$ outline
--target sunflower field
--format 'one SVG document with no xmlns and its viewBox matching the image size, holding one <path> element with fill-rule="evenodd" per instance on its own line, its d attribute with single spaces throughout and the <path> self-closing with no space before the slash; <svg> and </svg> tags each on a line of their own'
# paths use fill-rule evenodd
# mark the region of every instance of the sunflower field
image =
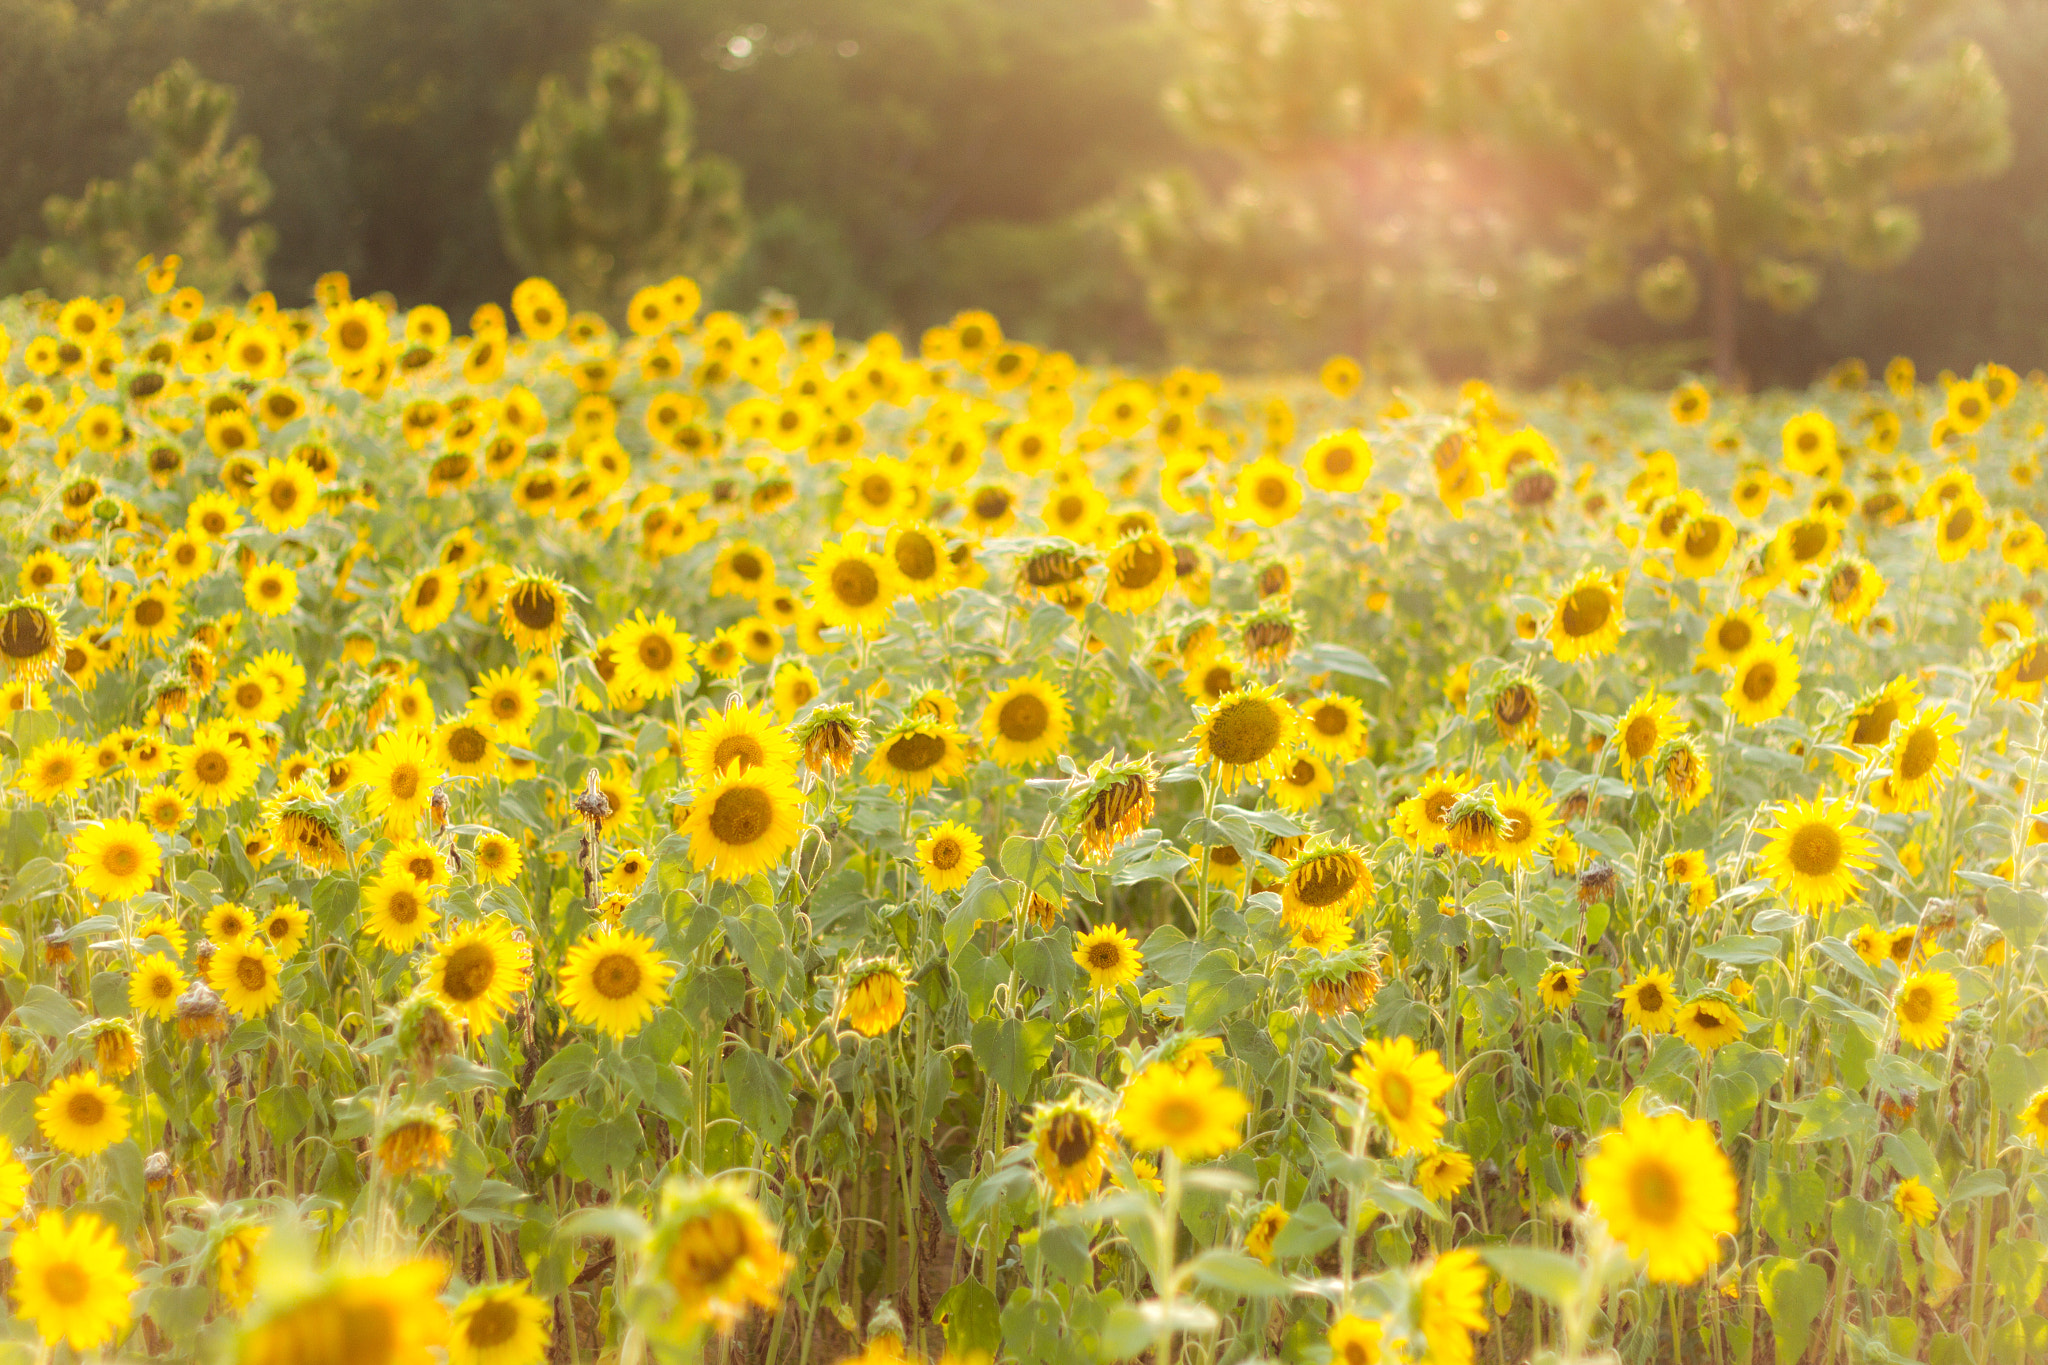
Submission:
<svg viewBox="0 0 2048 1365">
<path fill-rule="evenodd" d="M 148 260 L 128 297 L 0 301 L 0 1214 L 8 1360 L 167 1359 L 266 1365 L 528 1365 L 534 1362 L 1666 1362 L 1978 1365 L 2048 1358 L 2048 1012 L 2043 1003 L 2043 496 L 2048 376 L 1842 367 L 1806 392 L 1384 390 L 1339 356 L 1313 376 L 1124 375 L 1006 339 L 993 316 L 855 342 L 781 312 L 705 314 L 688 278 L 640 290 L 618 330 L 536 278 L 466 322 L 323 281 L 310 307 L 206 299 Z"/>
</svg>

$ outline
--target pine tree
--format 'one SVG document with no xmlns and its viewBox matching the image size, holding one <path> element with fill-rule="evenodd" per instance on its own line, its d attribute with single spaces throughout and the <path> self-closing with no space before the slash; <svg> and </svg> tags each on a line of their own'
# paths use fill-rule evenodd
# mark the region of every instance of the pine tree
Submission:
<svg viewBox="0 0 2048 1365">
<path fill-rule="evenodd" d="M 266 224 L 244 224 L 229 242 L 223 220 L 252 217 L 268 202 L 272 188 L 258 165 L 259 143 L 246 134 L 229 145 L 227 133 L 238 103 L 234 90 L 203 78 L 182 59 L 164 71 L 129 103 L 130 126 L 150 141 L 150 153 L 134 164 L 126 180 L 93 180 L 78 199 L 53 196 L 43 206 L 49 241 L 38 254 L 38 273 L 44 287 L 59 295 L 116 292 L 135 283 L 135 265 L 145 254 L 181 256 L 180 279 L 214 295 L 235 287 L 251 292 L 262 287 L 264 263 L 274 246 L 275 234 Z"/>
<path fill-rule="evenodd" d="M 637 288 L 682 272 L 709 286 L 740 252 L 747 234 L 738 171 L 721 157 L 692 154 L 691 109 L 683 88 L 664 70 L 657 52 L 641 39 L 625 37 L 595 49 L 587 92 L 579 98 L 552 77 L 541 86 L 537 109 L 510 156 L 496 167 L 493 189 L 506 248 L 518 265 L 552 279 L 576 306 L 615 309 Z"/>
<path fill-rule="evenodd" d="M 1344 348 L 1397 367 L 1423 356 L 1450 366 L 1519 367 L 1534 359 L 1538 319 L 1576 286 L 1574 261 L 1545 241 L 1539 209 L 1548 189 L 1512 156 L 1503 113 L 1500 28 L 1511 0 L 1334 0 L 1312 6 L 1259 0 L 1171 0 L 1169 8 L 1191 54 L 1190 75 L 1169 95 L 1170 105 L 1194 134 L 1229 156 L 1230 174 L 1157 177 L 1135 195 L 1123 220 L 1127 252 L 1146 281 L 1152 305 L 1184 351 L 1211 360 L 1299 363 Z"/>
<path fill-rule="evenodd" d="M 1533 123 L 1552 153 L 1595 190 L 1581 225 L 1587 237 L 1652 261 L 1637 278 L 1637 301 L 1658 320 L 1681 321 L 1706 301 L 1715 369 L 1725 382 L 1736 379 L 1739 292 L 1786 313 L 1807 307 L 1820 287 L 1819 266 L 1837 261 L 1857 270 L 1885 270 L 1910 254 L 1919 239 L 1919 219 L 1905 198 L 1934 184 L 1994 174 L 2010 155 L 2004 92 L 1976 44 L 1940 39 L 1956 0 L 1531 0 L 1517 57 Z"/>
</svg>

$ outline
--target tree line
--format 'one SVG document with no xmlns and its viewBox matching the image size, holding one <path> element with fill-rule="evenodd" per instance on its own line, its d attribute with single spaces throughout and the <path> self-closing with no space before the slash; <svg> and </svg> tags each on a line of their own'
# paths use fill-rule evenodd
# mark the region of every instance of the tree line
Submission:
<svg viewBox="0 0 2048 1365">
<path fill-rule="evenodd" d="M 1342 350 L 1395 379 L 1431 371 L 1658 380 L 1687 369 L 1796 381 L 1843 353 L 1904 351 L 1927 365 L 2048 364 L 2047 3 L 2022 0 L 1347 0 L 1306 7 L 1251 0 L 452 0 L 0 0 L 0 289 L 117 289 L 140 254 L 177 251 L 209 286 L 303 297 L 329 268 L 398 296 L 466 309 L 537 270 L 581 305 L 616 310 L 638 283 L 686 270 L 723 306 L 752 307 L 771 289 L 849 331 L 922 327 L 969 306 L 991 308 L 1019 333 L 1093 357 L 1145 364 L 1173 357 L 1239 370 L 1290 367 Z"/>
</svg>

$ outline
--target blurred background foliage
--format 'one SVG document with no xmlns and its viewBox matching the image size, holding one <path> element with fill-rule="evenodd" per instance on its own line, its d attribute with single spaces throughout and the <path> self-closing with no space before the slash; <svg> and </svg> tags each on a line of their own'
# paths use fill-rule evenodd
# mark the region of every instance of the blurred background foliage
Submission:
<svg viewBox="0 0 2048 1365">
<path fill-rule="evenodd" d="M 1803 382 L 1841 356 L 1911 354 L 1924 368 L 2048 364 L 2048 0 L 531 0 L 0 0 L 0 290 L 118 287 L 120 257 L 176 249 L 217 288 L 265 286 L 300 300 L 323 270 L 462 314 L 537 268 L 583 303 L 612 309 L 633 282 L 687 269 L 706 282 L 711 304 L 749 309 L 773 289 L 849 334 L 922 327 L 983 306 L 1030 340 L 1132 365 L 1183 358 L 1238 371 L 1296 366 L 1343 349 L 1393 378 L 1464 373 L 1650 381 L 1715 364 L 1754 383 Z"/>
</svg>

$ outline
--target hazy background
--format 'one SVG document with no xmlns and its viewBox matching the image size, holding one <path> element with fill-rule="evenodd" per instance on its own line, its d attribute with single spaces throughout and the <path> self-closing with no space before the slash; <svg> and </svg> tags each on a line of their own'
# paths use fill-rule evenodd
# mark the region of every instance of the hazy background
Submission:
<svg viewBox="0 0 2048 1365">
<path fill-rule="evenodd" d="M 1344 348 L 1395 375 L 1476 371 L 1541 380 L 1566 373 L 1654 382 L 1709 364 L 1716 307 L 1750 382 L 1804 382 L 1839 357 L 1910 355 L 1924 367 L 2048 363 L 2048 0 L 1313 0 L 435 0 L 0 0 L 0 288 L 64 287 L 95 278 L 65 242 L 147 214 L 112 191 L 81 208 L 89 181 L 119 182 L 152 153 L 201 160 L 222 240 L 243 252 L 222 274 L 302 302 L 323 270 L 454 314 L 507 294 L 535 257 L 513 248 L 493 176 L 514 153 L 549 75 L 569 102 L 586 95 L 593 48 L 631 34 L 646 39 L 686 100 L 667 109 L 666 146 L 734 172 L 732 242 L 702 252 L 714 304 L 749 309 L 772 287 L 847 334 L 930 325 L 968 306 L 993 309 L 1012 333 L 1086 357 L 1146 365 L 1183 358 L 1240 370 L 1297 365 Z M 224 139 L 166 154 L 128 106 L 178 58 L 234 95 Z M 563 232 L 546 205 L 607 174 L 546 163 L 581 157 L 537 136 L 526 165 L 528 219 Z M 1752 157 L 1793 188 L 1764 203 L 1727 156 L 1746 137 Z M 148 236 L 130 224 L 108 253 Z"/>
</svg>

